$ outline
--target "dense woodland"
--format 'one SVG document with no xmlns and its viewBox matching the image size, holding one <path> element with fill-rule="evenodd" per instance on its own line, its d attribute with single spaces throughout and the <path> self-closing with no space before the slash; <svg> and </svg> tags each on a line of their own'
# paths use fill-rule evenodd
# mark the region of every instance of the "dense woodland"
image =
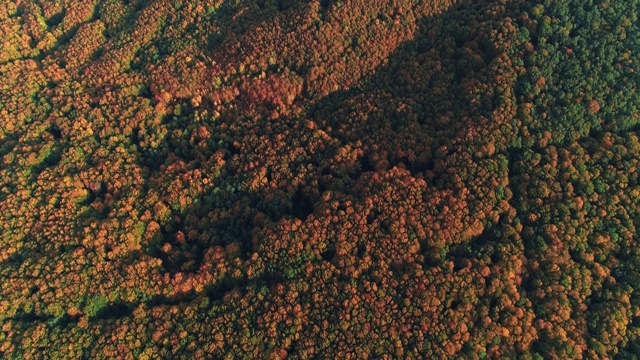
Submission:
<svg viewBox="0 0 640 360">
<path fill-rule="evenodd" d="M 545 358 L 633 358 L 640 353 L 640 192 L 639 169 L 640 0 L 322 0 L 300 1 L 278 0 L 4 0 L 0 10 L 0 358 L 272 358 Z"/>
</svg>

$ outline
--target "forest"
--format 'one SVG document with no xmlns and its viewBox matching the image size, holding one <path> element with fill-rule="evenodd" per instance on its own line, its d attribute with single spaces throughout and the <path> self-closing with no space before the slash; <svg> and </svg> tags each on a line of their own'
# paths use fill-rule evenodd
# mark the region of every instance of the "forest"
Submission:
<svg viewBox="0 0 640 360">
<path fill-rule="evenodd" d="M 640 0 L 0 0 L 0 358 L 139 359 L 273 359 L 510 358 L 533 359 L 602 358 L 636 359 L 640 354 L 640 93 Z"/>
</svg>

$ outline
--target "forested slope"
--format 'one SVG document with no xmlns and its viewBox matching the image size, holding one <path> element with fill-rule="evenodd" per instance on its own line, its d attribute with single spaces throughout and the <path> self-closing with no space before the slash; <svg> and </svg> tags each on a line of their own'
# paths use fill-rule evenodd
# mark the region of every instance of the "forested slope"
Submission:
<svg viewBox="0 0 640 360">
<path fill-rule="evenodd" d="M 0 355 L 7 358 L 349 358 L 414 357 L 631 358 L 640 351 L 640 251 L 636 226 L 640 226 L 638 53 L 640 1 L 404 0 L 293 1 L 281 0 L 71 0 L 25 1 L 0 2 Z"/>
</svg>

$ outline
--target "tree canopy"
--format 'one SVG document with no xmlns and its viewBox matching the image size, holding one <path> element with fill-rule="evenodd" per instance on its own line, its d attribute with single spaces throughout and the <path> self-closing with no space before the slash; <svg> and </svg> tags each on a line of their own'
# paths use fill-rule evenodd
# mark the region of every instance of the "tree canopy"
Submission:
<svg viewBox="0 0 640 360">
<path fill-rule="evenodd" d="M 640 353 L 640 249 L 636 227 L 640 227 L 639 124 L 640 1 L 542 0 L 322 0 L 300 1 L 270 0 L 19 0 L 0 3 L 0 356 L 7 358 L 435 358 L 630 358 Z"/>
</svg>

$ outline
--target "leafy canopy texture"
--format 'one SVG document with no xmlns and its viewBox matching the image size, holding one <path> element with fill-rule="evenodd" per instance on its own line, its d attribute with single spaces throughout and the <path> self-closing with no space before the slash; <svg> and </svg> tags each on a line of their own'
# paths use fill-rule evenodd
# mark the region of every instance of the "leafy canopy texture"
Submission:
<svg viewBox="0 0 640 360">
<path fill-rule="evenodd" d="M 22 0 L 0 1 L 0 357 L 12 359 L 49 358 L 229 358 L 307 359 L 312 358 L 631 358 L 640 352 L 640 243 L 639 118 L 640 0 L 298 0 Z"/>
</svg>

